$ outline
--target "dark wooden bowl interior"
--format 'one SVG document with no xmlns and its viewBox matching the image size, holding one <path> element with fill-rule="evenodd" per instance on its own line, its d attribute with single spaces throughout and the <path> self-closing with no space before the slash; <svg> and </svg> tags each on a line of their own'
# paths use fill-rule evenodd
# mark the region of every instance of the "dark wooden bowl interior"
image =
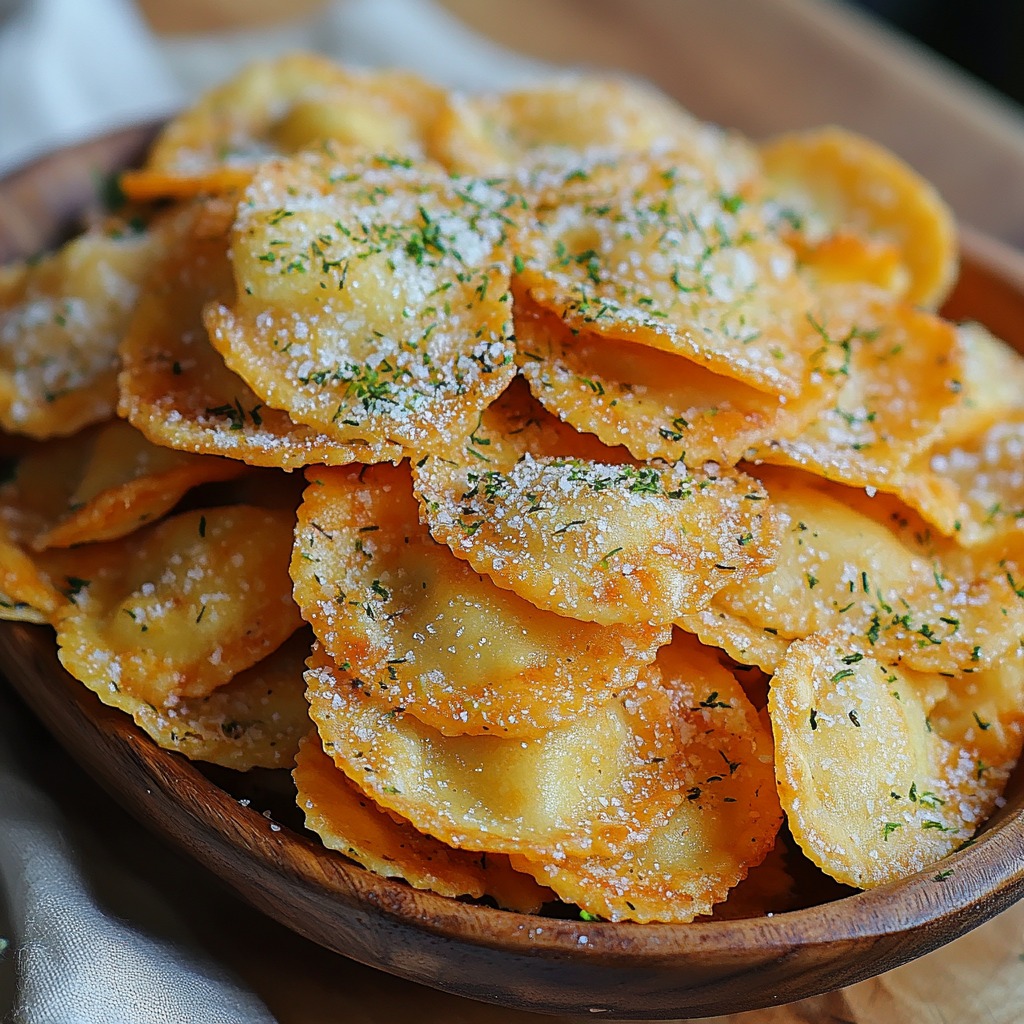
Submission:
<svg viewBox="0 0 1024 1024">
<path fill-rule="evenodd" d="M 836 888 L 809 893 L 806 901 L 829 900 L 799 910 L 751 919 L 643 926 L 521 915 L 439 897 L 368 873 L 304 834 L 287 806 L 289 779 L 281 772 L 269 785 L 285 793 L 277 823 L 238 802 L 255 788 L 267 793 L 265 776 L 203 769 L 154 745 L 125 715 L 106 707 L 62 670 L 50 629 L 3 623 L 0 645 L 7 679 L 69 752 L 134 815 L 227 881 L 244 899 L 292 929 L 345 956 L 414 981 L 472 998 L 536 1011 L 654 1019 L 708 1016 L 786 1002 L 854 983 L 922 955 L 977 926 L 1024 895 L 1024 770 L 1015 772 L 1004 804 L 973 845 L 905 881 L 846 896 Z M 154 135 L 153 125 L 128 130 L 48 156 L 0 183 L 0 260 L 31 254 L 68 236 L 96 204 L 97 184 L 138 157 Z M 952 317 L 978 319 L 1024 351 L 1024 259 L 988 240 L 968 236 L 961 283 L 945 310 Z"/>
</svg>

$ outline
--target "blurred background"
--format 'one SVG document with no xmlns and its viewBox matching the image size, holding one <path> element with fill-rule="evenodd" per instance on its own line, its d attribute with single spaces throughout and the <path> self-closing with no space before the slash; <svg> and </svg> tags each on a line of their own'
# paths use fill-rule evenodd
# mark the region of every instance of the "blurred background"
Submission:
<svg viewBox="0 0 1024 1024">
<path fill-rule="evenodd" d="M 886 22 L 1016 101 L 1024 105 L 1024 61 L 1020 60 L 1024 40 L 1024 2 L 1020 0 L 902 0 L 814 0 L 820 3 L 844 3 Z M 323 0 L 293 0 L 285 5 L 276 0 L 177 0 L 173 4 L 162 0 L 138 0 L 152 26 L 162 33 L 171 33 L 230 29 L 242 24 L 254 27 L 265 27 L 281 21 L 301 18 L 324 6 Z M 665 0 L 667 4 L 683 5 L 701 0 Z M 468 3 L 445 4 L 457 10 L 473 5 Z M 761 0 L 770 6 L 781 0 Z M 727 5 L 736 0 L 716 0 Z M 626 6 L 625 0 L 612 0 Z M 482 7 L 495 6 L 485 1 Z"/>
<path fill-rule="evenodd" d="M 976 0 L 966 3 L 961 0 L 848 0 L 851 4 L 888 22 L 1002 92 L 1020 104 L 1024 104 L 1024 61 L 1021 57 L 1024 40 L 1024 4 L 1019 0 Z"/>
</svg>

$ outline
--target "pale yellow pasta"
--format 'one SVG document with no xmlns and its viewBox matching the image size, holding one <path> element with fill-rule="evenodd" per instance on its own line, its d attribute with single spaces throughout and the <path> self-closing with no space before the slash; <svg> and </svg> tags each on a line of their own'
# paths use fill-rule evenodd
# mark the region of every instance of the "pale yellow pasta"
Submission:
<svg viewBox="0 0 1024 1024">
<path fill-rule="evenodd" d="M 641 153 L 653 149 L 681 151 L 728 175 L 734 188 L 755 178 L 759 170 L 756 152 L 748 142 L 698 121 L 671 100 L 645 84 L 621 78 L 574 76 L 543 83 L 530 88 L 497 94 L 452 97 L 433 124 L 428 144 L 432 155 L 457 173 L 524 176 L 539 167 L 579 166 L 589 151 L 601 154 Z"/>
<path fill-rule="evenodd" d="M 126 422 L 115 419 L 99 427 L 41 445 L 16 463 L 14 478 L 0 488 L 0 517 L 8 526 L 11 535 L 36 550 L 111 539 L 125 535 L 168 512 L 192 487 L 213 481 L 232 479 L 244 468 L 225 460 L 188 454 L 156 446 Z"/>
<path fill-rule="evenodd" d="M 935 313 L 954 279 L 958 251 L 951 213 L 931 188 L 892 154 L 840 128 L 793 134 L 760 146 L 701 123 L 650 87 L 621 78 L 574 75 L 499 94 L 458 96 L 402 72 L 359 72 L 296 53 L 249 67 L 168 122 L 141 167 L 119 180 L 138 220 L 97 224 L 59 251 L 0 271 L 0 546 L 0 617 L 54 627 L 62 664 L 164 748 L 234 769 L 290 766 L 308 829 L 357 864 L 420 889 L 523 911 L 642 923 L 769 914 L 918 872 L 966 841 L 998 804 L 1024 740 L 1024 359 L 978 325 L 955 325 Z M 814 863 L 832 878 L 803 886 Z M 970 308 L 968 285 L 945 309 Z"/>
<path fill-rule="evenodd" d="M 163 704 L 152 704 L 125 689 L 112 689 L 96 674 L 83 680 L 104 703 L 130 714 L 138 726 L 164 748 L 174 750 L 191 759 L 205 761 L 237 770 L 289 767 L 293 764 L 300 739 L 309 731 L 309 718 L 304 692 L 303 671 L 311 640 L 307 632 L 299 632 L 268 656 L 203 697 L 168 697 Z"/>
<path fill-rule="evenodd" d="M 707 643 L 720 644 L 734 656 L 773 672 L 789 641 L 832 630 L 842 630 L 867 649 L 924 671 L 955 671 L 991 665 L 1013 647 L 1024 624 L 1024 602 L 1003 576 L 978 577 L 947 551 L 902 536 L 895 523 L 891 529 L 885 514 L 875 519 L 839 490 L 793 470 L 770 470 L 766 466 L 758 471 L 781 518 L 781 550 L 774 570 L 740 587 L 727 587 L 715 594 L 707 611 L 679 621 Z"/>
<path fill-rule="evenodd" d="M 208 302 L 229 300 L 234 292 L 227 238 L 233 208 L 224 224 L 222 207 L 208 205 L 186 208 L 177 218 L 167 250 L 147 277 L 146 286 L 120 346 L 122 366 L 118 378 L 119 398 L 118 411 L 154 443 L 191 452 L 225 456 L 255 465 L 288 469 L 311 464 L 340 464 L 401 458 L 401 450 L 392 444 L 345 444 L 312 428 L 292 422 L 286 413 L 264 404 L 238 375 L 229 369 L 209 341 L 203 322 L 203 309 Z"/>
<path fill-rule="evenodd" d="M 66 669 L 94 689 L 127 690 L 131 695 L 160 707 L 171 696 L 205 697 L 279 646 L 301 622 L 291 596 L 287 570 L 293 519 L 288 513 L 237 505 L 183 513 L 120 540 L 90 547 L 90 554 L 100 565 L 90 578 L 80 578 L 71 605 L 60 614 L 56 624 L 60 658 Z"/>
<path fill-rule="evenodd" d="M 517 361 L 535 396 L 548 410 L 583 431 L 592 431 L 608 445 L 625 445 L 637 459 L 680 461 L 697 467 L 708 459 L 732 465 L 754 446 L 795 435 L 831 403 L 840 385 L 839 375 L 817 372 L 798 397 L 785 401 L 727 376 L 715 373 L 679 355 L 629 341 L 621 341 L 584 331 L 572 332 L 556 315 L 543 311 L 525 297 L 516 306 Z"/>
<path fill-rule="evenodd" d="M 243 186 L 260 162 L 270 156 L 292 153 L 323 140 L 376 151 L 421 152 L 424 136 L 443 102 L 443 92 L 417 77 L 403 72 L 358 72 L 346 70 L 319 56 L 298 52 L 247 67 L 170 122 L 161 132 L 142 170 L 124 174 L 121 185 L 132 198 L 147 199 L 163 196 L 189 196 L 204 192 L 221 192 Z"/>
<path fill-rule="evenodd" d="M 0 425 L 3 429 L 41 439 L 71 434 L 89 424 L 110 418 L 116 403 L 117 347 L 136 300 L 141 282 L 161 243 L 153 233 L 111 232 L 95 229 L 68 242 L 60 251 L 35 262 L 0 269 Z"/>
<path fill-rule="evenodd" d="M 430 532 L 479 572 L 539 607 L 570 617 L 602 623 L 663 623 L 705 606 L 713 593 L 730 582 L 764 573 L 772 563 L 776 542 L 773 512 L 757 482 L 741 473 L 712 465 L 692 472 L 681 464 L 635 464 L 592 460 L 596 439 L 575 441 L 564 428 L 552 429 L 545 414 L 524 419 L 519 397 L 513 395 L 484 414 L 463 450 L 453 456 L 425 458 L 415 465 L 415 485 Z"/>
<path fill-rule="evenodd" d="M 909 279 L 904 295 L 908 302 L 936 309 L 955 281 L 958 263 L 958 248 L 953 215 L 932 186 L 892 153 L 872 141 L 841 128 L 829 127 L 780 136 L 761 147 L 761 155 L 774 197 L 804 246 L 815 247 L 846 231 L 896 246 Z"/>
<path fill-rule="evenodd" d="M 521 260 L 515 281 L 536 303 L 558 314 L 572 329 L 647 345 L 686 357 L 709 369 L 774 395 L 799 396 L 813 372 L 812 356 L 821 346 L 809 320 L 817 300 L 797 272 L 792 252 L 772 234 L 757 203 L 726 192 L 700 168 L 684 164 L 638 160 L 598 170 L 566 185 L 536 210 L 537 227 L 520 235 Z"/>
<path fill-rule="evenodd" d="M 772 849 L 782 816 L 775 789 L 771 738 L 734 677 L 718 663 L 714 653 L 683 634 L 659 654 L 658 665 L 672 702 L 672 723 L 677 735 L 677 750 L 669 760 L 679 779 L 679 797 L 669 815 L 609 855 L 592 857 L 571 856 L 552 861 L 526 854 L 513 857 L 513 865 L 532 872 L 563 898 L 591 913 L 612 920 L 686 922 L 707 913 Z"/>
<path fill-rule="evenodd" d="M 961 401 L 965 363 L 953 325 L 933 315 L 904 306 L 873 303 L 856 296 L 845 315 L 853 325 L 842 338 L 831 337 L 822 326 L 823 344 L 842 346 L 846 358 L 840 369 L 827 371 L 842 378 L 836 401 L 794 438 L 778 440 L 756 448 L 751 457 L 758 461 L 797 466 L 819 475 L 855 486 L 884 487 L 915 457 L 940 436 L 943 421 Z"/>
</svg>

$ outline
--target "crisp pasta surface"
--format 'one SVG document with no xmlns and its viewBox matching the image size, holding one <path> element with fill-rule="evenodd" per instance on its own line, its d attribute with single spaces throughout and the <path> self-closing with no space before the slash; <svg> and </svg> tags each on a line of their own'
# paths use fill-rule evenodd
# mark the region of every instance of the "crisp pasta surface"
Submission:
<svg viewBox="0 0 1024 1024">
<path fill-rule="evenodd" d="M 410 887 L 521 913 L 644 924 L 736 919 L 783 912 L 919 873 L 971 839 L 1004 799 L 1024 738 L 1024 357 L 981 324 L 951 320 L 969 286 L 943 307 L 959 265 L 955 220 L 934 189 L 892 153 L 842 128 L 820 128 L 758 143 L 703 123 L 648 85 L 615 76 L 567 75 L 501 93 L 458 95 L 403 71 L 359 71 L 304 53 L 248 66 L 169 121 L 140 165 L 119 180 L 126 202 L 53 251 L 0 269 L 0 618 L 52 630 L 65 669 L 161 747 L 229 769 L 275 769 L 276 787 L 293 787 L 307 833 L 338 857 Z"/>
</svg>

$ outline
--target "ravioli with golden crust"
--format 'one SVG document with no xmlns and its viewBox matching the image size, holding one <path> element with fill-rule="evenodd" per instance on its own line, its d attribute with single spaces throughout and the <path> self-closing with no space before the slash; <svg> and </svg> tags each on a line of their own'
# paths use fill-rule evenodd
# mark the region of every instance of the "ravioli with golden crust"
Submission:
<svg viewBox="0 0 1024 1024">
<path fill-rule="evenodd" d="M 757 203 L 727 191 L 697 166 L 652 159 L 596 168 L 554 192 L 533 209 L 536 221 L 520 234 L 516 284 L 539 305 L 557 314 L 571 329 L 620 340 L 632 341 L 686 357 L 699 365 L 773 395 L 794 398 L 806 387 L 815 368 L 811 358 L 821 345 L 809 319 L 816 307 L 815 295 L 797 271 L 792 252 L 773 234 Z"/>
<path fill-rule="evenodd" d="M 506 856 L 458 850 L 420 831 L 379 807 L 326 756 L 316 733 L 312 732 L 301 744 L 293 774 L 299 807 L 304 811 L 306 827 L 318 835 L 326 847 L 341 852 L 364 867 L 384 877 L 401 878 L 415 888 L 428 890 L 447 896 L 491 897 L 503 908 L 528 913 L 535 912 L 554 895 L 528 875 L 512 870 Z"/>
<path fill-rule="evenodd" d="M 1015 646 L 1024 626 L 1024 600 L 1001 573 L 978 574 L 954 549 L 904 530 L 889 521 L 889 506 L 883 503 L 873 515 L 872 500 L 794 470 L 761 467 L 758 471 L 781 520 L 781 549 L 774 569 L 741 587 L 727 587 L 715 594 L 707 610 L 680 619 L 680 624 L 708 643 L 722 646 L 736 659 L 774 672 L 791 641 L 830 631 L 846 632 L 867 650 L 922 671 L 951 672 L 989 667 Z"/>
<path fill-rule="evenodd" d="M 206 93 L 199 102 L 164 126 L 142 169 L 122 174 L 121 186 L 129 197 L 139 200 L 226 192 L 244 187 L 259 164 L 271 156 L 289 154 L 324 140 L 368 150 L 415 154 L 422 152 L 423 138 L 443 102 L 443 92 L 418 77 L 405 72 L 358 72 L 345 69 L 322 57 L 304 52 L 250 65 L 224 84 Z"/>
<path fill-rule="evenodd" d="M 8 527 L 10 535 L 35 550 L 115 539 L 165 515 L 192 488 L 208 482 L 230 480 L 244 471 L 244 467 L 226 460 L 183 453 L 152 444 L 125 421 L 116 420 L 62 439 L 47 442 L 23 457 L 15 466 L 13 479 L 0 488 L 0 517 Z"/>
<path fill-rule="evenodd" d="M 308 664 L 307 699 L 325 750 L 338 767 L 379 805 L 400 814 L 418 829 L 461 849 L 554 856 L 571 851 L 580 853 L 604 850 L 656 819 L 659 811 L 671 802 L 676 783 L 665 764 L 676 745 L 668 723 L 668 698 L 654 674 L 595 710 L 532 740 L 491 736 L 445 736 L 352 685 L 352 674 L 340 669 L 322 649 L 315 648 Z"/>
<path fill-rule="evenodd" d="M 482 410 L 502 392 L 515 372 L 512 350 L 509 229 L 520 200 L 482 179 L 453 179 L 438 168 L 388 157 L 369 157 L 352 164 L 335 154 L 308 154 L 263 165 L 241 202 L 231 241 L 236 298 L 231 306 L 218 301 L 207 307 L 206 322 L 213 346 L 266 403 L 340 441 L 376 445 L 389 441 L 413 453 L 444 449 L 468 433 Z"/>
<path fill-rule="evenodd" d="M 236 770 L 290 767 L 294 761 L 300 740 L 310 728 L 303 676 L 304 661 L 311 642 L 307 631 L 300 631 L 257 663 L 203 697 L 170 696 L 161 704 L 152 704 L 126 688 L 112 689 L 100 676 L 91 675 L 83 681 L 106 704 L 130 714 L 138 726 L 164 748 L 177 751 L 192 760 L 200 760 Z"/>
<path fill-rule="evenodd" d="M 565 900 L 607 920 L 686 922 L 711 911 L 771 850 L 783 817 L 775 785 L 771 738 L 734 676 L 718 663 L 714 651 L 679 633 L 670 645 L 662 649 L 657 662 L 672 703 L 671 721 L 677 737 L 677 750 L 669 759 L 680 780 L 677 800 L 670 813 L 608 856 L 568 856 L 552 862 L 527 854 L 513 856 L 513 865 L 534 874 Z"/>
<path fill-rule="evenodd" d="M 112 417 L 116 401 L 117 349 L 139 294 L 140 284 L 162 243 L 156 233 L 96 228 L 68 242 L 62 249 L 35 262 L 0 268 L 0 425 L 4 430 L 40 439 L 70 435 L 85 426 Z"/>
<path fill-rule="evenodd" d="M 361 472 L 322 468 L 308 471 L 309 484 L 299 511 L 291 568 L 295 599 L 325 648 L 351 675 L 353 685 L 447 735 L 493 734 L 534 738 L 613 699 L 634 684 L 670 635 L 667 627 L 603 625 L 568 619 L 537 608 L 479 575 L 422 527 L 407 467 L 377 466 Z"/>
<path fill-rule="evenodd" d="M 826 357 L 799 396 L 786 401 L 727 376 L 710 371 L 684 357 L 630 341 L 617 340 L 582 330 L 573 332 L 554 314 L 543 310 L 525 297 L 516 299 L 517 362 L 535 397 L 551 412 L 582 431 L 591 431 L 608 445 L 625 445 L 637 459 L 679 461 L 697 467 L 710 460 L 732 465 L 757 445 L 796 435 L 830 405 L 841 384 L 839 375 L 827 372 L 832 360 Z"/>
<path fill-rule="evenodd" d="M 172 696 L 204 697 L 278 647 L 302 623 L 291 596 L 287 571 L 293 520 L 289 513 L 238 505 L 185 512 L 123 539 L 89 547 L 89 556 L 103 563 L 91 577 L 80 579 L 71 605 L 60 614 L 56 623 L 60 659 L 66 669 L 93 689 L 126 690 L 133 696 L 160 707 Z"/>
<path fill-rule="evenodd" d="M 749 456 L 756 461 L 796 466 L 826 478 L 859 487 L 890 488 L 901 471 L 941 435 L 944 420 L 955 415 L 964 386 L 965 360 L 953 325 L 929 313 L 901 305 L 881 304 L 855 295 L 844 317 L 854 324 L 842 338 L 834 338 L 819 324 L 824 345 L 841 347 L 846 357 L 840 367 L 826 371 L 842 380 L 834 405 L 826 408 L 795 437 L 774 440 L 755 449 Z M 837 299 L 837 306 L 847 306 L 846 297 Z"/>
<path fill-rule="evenodd" d="M 370 446 L 356 443 L 345 444 L 310 427 L 294 423 L 285 412 L 265 405 L 238 375 L 229 369 L 210 343 L 202 318 L 207 303 L 226 300 L 234 294 L 227 235 L 234 208 L 208 203 L 183 209 L 173 226 L 173 240 L 148 277 L 145 288 L 120 346 L 121 368 L 118 378 L 119 398 L 118 411 L 154 443 L 186 451 L 238 459 L 251 465 L 289 469 L 312 464 L 333 464 L 399 459 L 402 449 L 386 442 Z"/>
<path fill-rule="evenodd" d="M 902 296 L 912 304 L 936 309 L 954 284 L 958 266 L 958 247 L 954 217 L 933 186 L 892 153 L 867 138 L 838 127 L 827 127 L 779 136 L 761 147 L 760 154 L 773 196 L 805 254 L 813 262 L 817 250 L 849 232 L 867 242 L 894 246 L 909 278 Z"/>
<path fill-rule="evenodd" d="M 772 509 L 758 483 L 743 474 L 713 465 L 696 470 L 660 463 L 635 465 L 588 435 L 577 435 L 533 405 L 523 405 L 521 390 L 511 388 L 508 396 L 485 412 L 463 449 L 452 456 L 423 458 L 413 466 L 416 491 L 432 535 L 499 585 L 542 608 L 565 616 L 602 623 L 663 623 L 705 606 L 713 593 L 730 582 L 744 580 L 766 571 L 773 562 L 777 540 Z"/>
<path fill-rule="evenodd" d="M 773 679 L 770 700 L 776 742 L 779 789 L 793 834 L 806 854 L 828 875 L 861 888 L 883 884 L 923 869 L 961 846 L 994 808 L 1024 739 L 1024 667 L 1019 653 L 975 674 L 928 678 L 894 667 L 851 645 L 849 636 L 832 633 L 793 643 Z"/>
<path fill-rule="evenodd" d="M 567 76 L 523 89 L 502 93 L 451 97 L 428 132 L 430 154 L 456 173 L 529 177 L 535 170 L 580 167 L 591 153 L 602 157 L 669 149 L 688 155 L 729 178 L 730 187 L 737 188 L 755 179 L 759 171 L 757 153 L 747 141 L 699 121 L 657 91 L 637 81 L 623 78 L 587 76 Z"/>
</svg>

